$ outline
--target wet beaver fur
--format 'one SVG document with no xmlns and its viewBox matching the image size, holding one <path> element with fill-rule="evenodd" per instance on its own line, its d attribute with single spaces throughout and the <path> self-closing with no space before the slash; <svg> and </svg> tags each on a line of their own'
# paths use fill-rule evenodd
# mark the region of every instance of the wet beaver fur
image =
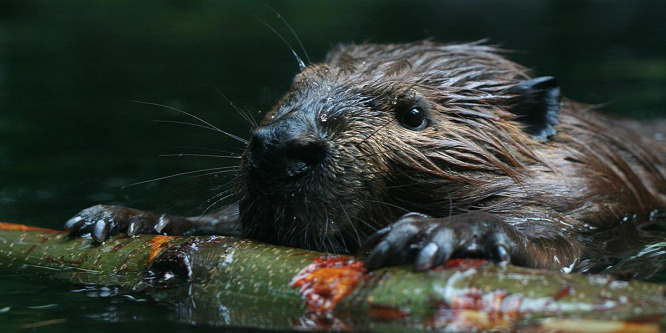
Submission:
<svg viewBox="0 0 666 333">
<path fill-rule="evenodd" d="M 654 220 L 658 209 L 666 208 L 666 147 L 617 125 L 588 106 L 561 97 L 556 80 L 551 77 L 532 78 L 527 69 L 500 56 L 495 48 L 479 44 L 447 45 L 426 41 L 407 44 L 369 44 L 340 46 L 329 53 L 324 63 L 310 64 L 295 77 L 291 89 L 253 130 L 238 173 L 238 204 L 225 208 L 217 215 L 193 218 L 158 215 L 116 206 L 96 206 L 83 211 L 65 224 L 73 235 L 89 233 L 99 242 L 118 231 L 181 233 L 190 229 L 239 234 L 270 243 L 338 253 L 362 253 L 368 269 L 411 261 L 419 271 L 444 263 L 451 257 L 480 257 L 524 266 L 568 270 L 583 259 L 604 257 L 640 245 L 636 222 Z"/>
</svg>

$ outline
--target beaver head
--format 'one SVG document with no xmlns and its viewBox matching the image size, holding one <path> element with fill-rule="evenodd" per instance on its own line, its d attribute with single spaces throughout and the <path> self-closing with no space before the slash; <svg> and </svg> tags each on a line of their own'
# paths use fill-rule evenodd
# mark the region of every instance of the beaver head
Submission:
<svg viewBox="0 0 666 333">
<path fill-rule="evenodd" d="M 553 78 L 530 79 L 525 68 L 503 58 L 491 47 L 476 44 L 443 45 L 425 41 L 411 44 L 342 46 L 330 53 L 324 63 L 310 65 L 295 77 L 291 90 L 265 117 L 254 130 L 242 162 L 239 186 L 241 223 L 246 236 L 273 243 L 339 253 L 354 251 L 365 238 L 376 230 L 393 222 L 403 213 L 415 211 L 434 216 L 445 216 L 484 205 L 525 174 L 529 165 L 539 165 L 539 159 L 529 147 L 530 143 L 546 139 L 553 134 L 559 111 L 559 90 Z"/>
</svg>

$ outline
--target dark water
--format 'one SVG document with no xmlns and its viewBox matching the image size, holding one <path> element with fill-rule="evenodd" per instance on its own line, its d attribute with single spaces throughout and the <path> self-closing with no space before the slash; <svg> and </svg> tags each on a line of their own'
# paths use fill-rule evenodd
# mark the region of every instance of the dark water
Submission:
<svg viewBox="0 0 666 333">
<path fill-rule="evenodd" d="M 293 41 L 287 30 L 263 1 L 57 1 L 3 0 L 0 6 L 0 220 L 56 228 L 80 209 L 98 203 L 110 203 L 187 214 L 212 194 L 194 178 L 186 177 L 123 188 L 121 186 L 172 174 L 232 164 L 234 160 L 159 156 L 164 154 L 203 153 L 213 150 L 239 152 L 243 146 L 215 132 L 152 120 L 189 121 L 188 117 L 168 109 L 132 102 L 139 101 L 163 104 L 191 112 L 236 135 L 247 137 L 249 124 L 227 104 L 222 94 L 258 117 L 284 93 L 298 68 L 288 48 L 258 20 L 265 21 Z M 666 117 L 666 8 L 661 1 L 393 1 L 379 0 L 358 2 L 322 1 L 273 1 L 269 3 L 293 25 L 313 61 L 322 59 L 327 49 L 340 42 L 401 42 L 433 37 L 439 41 L 470 41 L 488 38 L 490 42 L 516 51 L 510 58 L 532 68 L 540 75 L 556 75 L 566 96 L 589 103 L 604 103 L 608 113 L 642 119 Z M 192 328 L 165 325 L 164 308 L 119 297 L 92 297 L 84 292 L 70 292 L 70 286 L 29 282 L 10 276 L 0 276 L 0 332 L 24 324 L 62 318 L 45 328 L 71 331 L 91 325 L 113 329 L 157 327 L 162 324 L 176 330 Z"/>
</svg>

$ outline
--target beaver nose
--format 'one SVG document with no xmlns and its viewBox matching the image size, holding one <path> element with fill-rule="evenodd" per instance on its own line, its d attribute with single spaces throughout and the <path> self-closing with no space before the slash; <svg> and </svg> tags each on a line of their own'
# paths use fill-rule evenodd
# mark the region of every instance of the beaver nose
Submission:
<svg viewBox="0 0 666 333">
<path fill-rule="evenodd" d="M 249 149 L 248 160 L 251 166 L 265 174 L 271 174 L 288 178 L 295 178 L 306 174 L 316 168 L 327 157 L 327 142 L 305 126 L 300 126 L 283 122 L 257 128 L 253 131 Z"/>
<path fill-rule="evenodd" d="M 294 177 L 305 173 L 311 170 L 315 167 L 319 165 L 326 155 L 326 148 L 325 143 L 321 138 L 309 135 L 294 138 L 286 142 L 285 146 L 284 167 L 285 174 L 290 177 Z"/>
</svg>

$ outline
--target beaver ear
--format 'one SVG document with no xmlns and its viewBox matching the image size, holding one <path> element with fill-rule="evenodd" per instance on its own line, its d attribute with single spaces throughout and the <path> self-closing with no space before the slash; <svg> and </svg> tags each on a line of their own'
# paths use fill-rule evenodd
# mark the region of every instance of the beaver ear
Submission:
<svg viewBox="0 0 666 333">
<path fill-rule="evenodd" d="M 557 81 L 552 77 L 539 77 L 519 83 L 509 89 L 508 92 L 516 95 L 513 105 L 510 109 L 511 112 L 518 116 L 517 120 L 523 124 L 527 125 L 526 132 L 538 139 L 546 139 L 551 136 L 555 135 L 556 131 L 553 126 L 559 124 L 558 119 L 560 112 L 560 90 Z"/>
</svg>

